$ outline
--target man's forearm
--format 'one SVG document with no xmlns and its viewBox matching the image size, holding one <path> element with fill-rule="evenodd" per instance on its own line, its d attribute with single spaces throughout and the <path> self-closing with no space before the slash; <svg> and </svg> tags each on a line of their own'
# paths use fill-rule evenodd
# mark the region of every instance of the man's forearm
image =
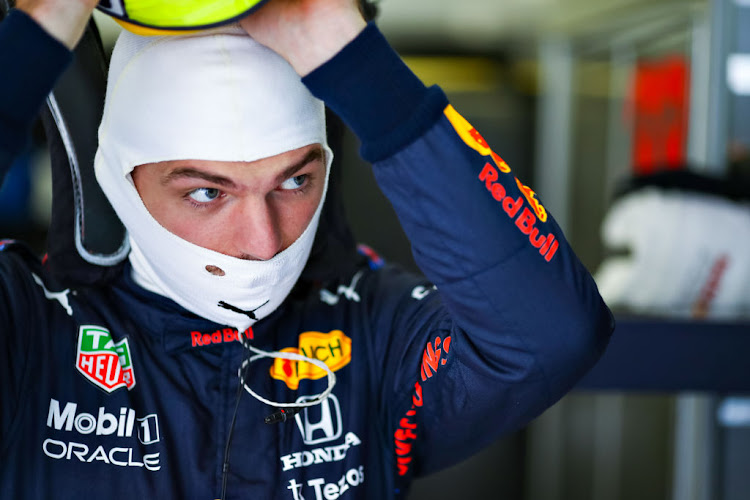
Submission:
<svg viewBox="0 0 750 500">
<path fill-rule="evenodd" d="M 97 4 L 99 0 L 18 0 L 16 7 L 25 12 L 53 37 L 72 50 L 81 38 L 93 10 Z"/>
<path fill-rule="evenodd" d="M 366 23 L 354 0 L 273 0 L 265 5 L 258 11 L 240 21 L 241 25 L 254 39 L 276 51 L 289 62 L 299 75 L 304 76 L 330 59 L 357 36 L 365 28 Z"/>
<path fill-rule="evenodd" d="M 51 36 L 23 11 L 12 11 L 0 25 L 0 64 L 4 77 L 0 79 L 0 179 L 17 154 L 21 152 L 27 144 L 32 124 L 55 82 L 70 62 L 73 54 L 63 45 Z"/>
<path fill-rule="evenodd" d="M 93 10 L 99 0 L 18 0 L 16 6 L 17 13 L 12 11 L 0 26 L 0 66 L 7 78 L 0 79 L 0 180 L 15 157 L 27 144 L 31 126 L 47 94 L 51 91 L 55 81 L 70 62 L 72 50 L 80 39 Z"/>
</svg>

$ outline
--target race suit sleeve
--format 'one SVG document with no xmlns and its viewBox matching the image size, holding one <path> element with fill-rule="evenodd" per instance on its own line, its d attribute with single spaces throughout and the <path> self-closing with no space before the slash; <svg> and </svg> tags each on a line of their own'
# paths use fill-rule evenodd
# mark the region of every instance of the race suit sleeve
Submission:
<svg viewBox="0 0 750 500">
<path fill-rule="evenodd" d="M 381 394 L 386 436 L 392 447 L 394 463 L 400 477 L 429 472 L 463 459 L 502 433 L 520 428 L 565 394 L 602 354 L 614 327 L 613 317 L 602 300 L 594 282 L 532 190 L 516 179 L 509 167 L 451 105 L 438 87 L 427 88 L 410 72 L 372 23 L 336 56 L 303 79 L 306 85 L 344 120 L 362 141 L 361 155 L 373 164 L 377 182 L 396 210 L 420 268 L 437 288 L 437 293 L 387 268 L 379 273 L 381 295 L 371 305 L 377 340 L 372 343 L 383 365 Z"/>
<path fill-rule="evenodd" d="M 13 160 L 28 145 L 31 128 L 47 96 L 52 89 L 55 82 L 72 60 L 72 53 L 66 47 L 46 33 L 38 24 L 22 11 L 13 9 L 0 25 L 0 68 L 2 76 L 0 80 L 0 173 L 4 176 Z"/>
<path fill-rule="evenodd" d="M 0 26 L 0 179 L 3 179 L 14 159 L 28 144 L 32 125 L 54 83 L 72 59 L 72 53 L 56 40 L 49 36 L 39 25 L 23 12 L 13 9 Z M 39 312 L 33 306 L 35 301 L 29 274 L 20 270 L 25 269 L 21 256 L 12 252 L 4 252 L 0 257 L 0 334 L 0 443 L 16 413 L 20 393 L 21 381 L 25 375 L 26 355 L 31 339 L 29 335 L 20 334 L 19 324 L 25 324 Z M 0 251 L 7 246 L 4 242 L 0 242 Z"/>
</svg>

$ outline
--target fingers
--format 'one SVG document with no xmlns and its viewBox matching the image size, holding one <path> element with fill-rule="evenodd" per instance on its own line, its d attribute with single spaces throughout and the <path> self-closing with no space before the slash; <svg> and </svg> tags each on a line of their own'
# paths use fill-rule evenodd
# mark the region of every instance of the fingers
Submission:
<svg viewBox="0 0 750 500">
<path fill-rule="evenodd" d="M 332 57 L 363 30 L 366 24 L 359 9 L 359 4 L 352 0 L 272 0 L 254 13 L 240 21 L 241 26 L 256 40 L 272 49 L 284 57 L 300 75 L 304 76 Z"/>
</svg>

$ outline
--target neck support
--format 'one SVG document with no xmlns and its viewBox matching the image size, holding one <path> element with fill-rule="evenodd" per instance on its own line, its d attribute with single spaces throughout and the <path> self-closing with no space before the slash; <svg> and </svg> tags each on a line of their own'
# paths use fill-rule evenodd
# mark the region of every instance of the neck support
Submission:
<svg viewBox="0 0 750 500">
<path fill-rule="evenodd" d="M 143 37 L 124 31 L 118 40 L 111 61 L 103 118 L 99 131 L 99 147 L 95 159 L 95 170 L 98 182 L 128 231 L 132 249 L 129 257 L 136 281 L 143 287 L 173 300 L 191 312 L 218 323 L 243 330 L 272 312 L 282 303 L 296 282 L 308 258 L 318 223 L 325 192 L 308 227 L 291 246 L 267 261 L 247 261 L 214 252 L 190 243 L 169 232 L 149 214 L 135 188 L 130 175 L 135 166 L 180 159 L 251 162 L 312 144 L 322 144 L 326 153 L 326 174 L 330 171 L 332 154 L 326 143 L 323 103 L 309 93 L 291 67 L 275 53 L 251 39 L 240 27 L 233 25 L 185 36 Z M 206 266 L 219 266 L 226 274 L 217 276 L 207 271 Z"/>
</svg>

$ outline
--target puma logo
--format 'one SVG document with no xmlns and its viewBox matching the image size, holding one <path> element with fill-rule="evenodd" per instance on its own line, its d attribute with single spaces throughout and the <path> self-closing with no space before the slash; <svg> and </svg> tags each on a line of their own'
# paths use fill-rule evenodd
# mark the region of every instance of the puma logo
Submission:
<svg viewBox="0 0 750 500">
<path fill-rule="evenodd" d="M 69 289 L 64 290 L 59 292 L 50 292 L 45 286 L 40 278 L 35 274 L 31 273 L 34 280 L 43 290 L 45 297 L 50 300 L 57 300 L 66 311 L 69 316 L 73 316 L 73 311 L 68 299 Z"/>
</svg>

